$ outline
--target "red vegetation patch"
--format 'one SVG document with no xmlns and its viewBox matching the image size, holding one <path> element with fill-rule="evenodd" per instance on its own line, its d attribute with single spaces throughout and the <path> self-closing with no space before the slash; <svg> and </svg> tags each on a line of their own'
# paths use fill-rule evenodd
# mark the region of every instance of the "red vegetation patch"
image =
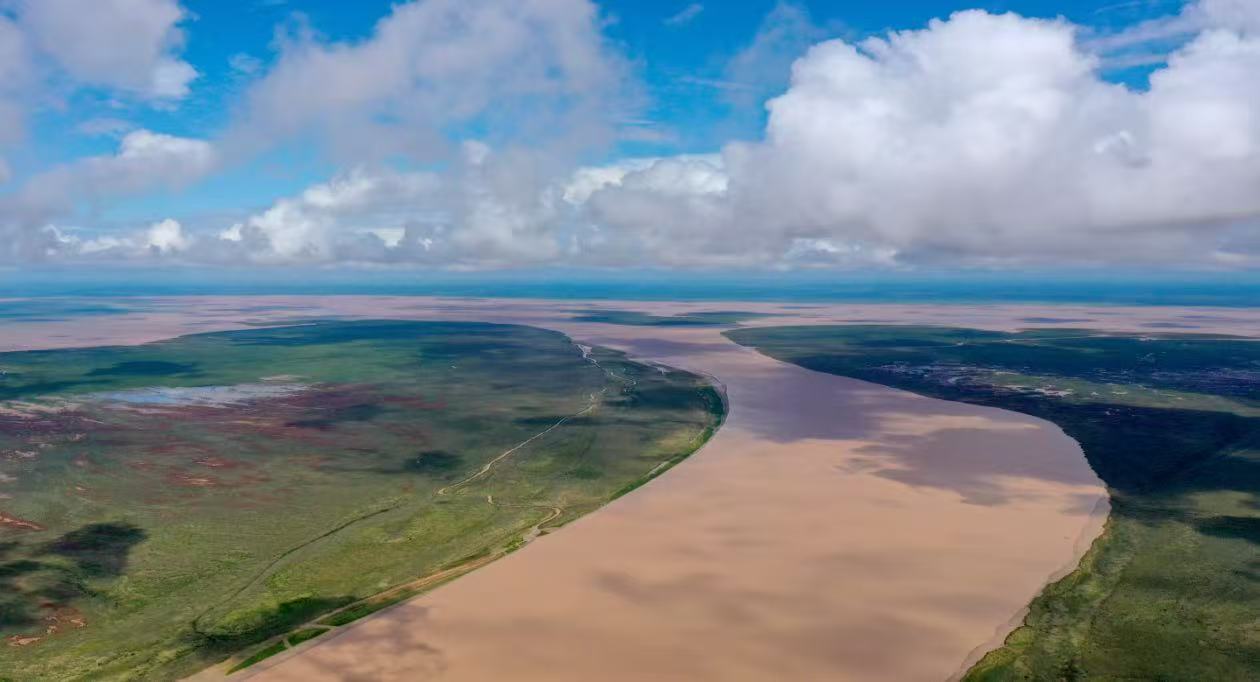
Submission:
<svg viewBox="0 0 1260 682">
<path fill-rule="evenodd" d="M 431 401 L 420 396 L 387 396 L 380 399 L 380 402 L 387 405 L 405 408 L 423 410 L 440 410 L 448 408 L 446 402 L 439 400 Z"/>
<path fill-rule="evenodd" d="M 238 488 L 267 482 L 271 479 L 252 463 L 215 454 L 209 447 L 188 443 L 169 443 L 145 448 L 146 453 L 156 453 L 161 459 L 137 459 L 125 462 L 124 466 L 132 470 L 156 476 L 167 486 L 185 489 L 208 488 Z M 146 499 L 146 505 L 173 502 L 179 498 L 170 499 L 155 490 L 153 495 Z"/>
<path fill-rule="evenodd" d="M 381 397 L 378 390 L 372 384 L 346 384 L 334 386 L 320 386 L 308 391 L 276 399 L 271 404 L 288 408 L 302 410 L 314 409 L 319 410 L 332 410 L 349 408 L 366 403 L 381 402 Z"/>
<path fill-rule="evenodd" d="M 85 616 L 78 610 L 69 606 L 47 603 L 40 606 L 44 613 L 42 620 L 45 625 L 45 634 L 50 636 L 67 629 L 77 629 L 85 627 L 87 623 Z"/>
<path fill-rule="evenodd" d="M 85 616 L 78 610 L 72 607 L 50 603 L 43 603 L 40 607 L 43 614 L 41 618 L 44 628 L 44 635 L 16 634 L 5 638 L 10 647 L 23 647 L 36 644 L 48 637 L 54 636 L 64 631 L 86 627 L 87 623 Z"/>
<path fill-rule="evenodd" d="M 11 529 L 25 531 L 42 531 L 46 528 L 37 523 L 19 518 L 0 511 L 0 527 L 10 528 Z"/>
<path fill-rule="evenodd" d="M 81 439 L 85 433 L 110 430 L 110 426 L 91 418 L 81 411 L 65 411 L 25 416 L 0 416 L 0 436 L 7 436 L 17 438 L 37 438 L 63 440 L 67 439 L 72 441 Z"/>
<path fill-rule="evenodd" d="M 195 464 L 208 468 L 229 470 L 252 466 L 244 462 L 216 456 L 208 456 L 195 460 Z"/>
<path fill-rule="evenodd" d="M 39 454 L 38 450 L 26 449 L 28 450 L 8 450 L 3 452 L 2 457 L 8 461 L 27 461 L 37 458 Z"/>
<path fill-rule="evenodd" d="M 221 468 L 214 469 L 219 474 L 238 468 L 243 471 L 234 477 L 219 475 L 210 476 L 199 471 L 171 468 L 166 471 L 164 479 L 168 484 L 185 488 L 215 488 L 219 487 L 238 488 L 260 484 L 270 481 L 270 477 L 260 472 L 254 471 L 252 466 L 246 463 L 223 459 Z"/>
<path fill-rule="evenodd" d="M 179 471 L 168 473 L 166 479 L 168 483 L 183 487 L 216 487 L 221 485 L 221 481 L 215 477 L 196 475 L 187 472 Z"/>
<path fill-rule="evenodd" d="M 343 446 L 345 441 L 345 436 L 334 432 L 316 429 L 310 429 L 284 424 L 276 424 L 273 429 L 258 434 L 265 436 L 307 446 L 314 449 L 336 450 Z"/>
<path fill-rule="evenodd" d="M 302 456 L 294 457 L 289 460 L 295 464 L 299 464 L 315 471 L 321 471 L 331 461 L 329 457 L 320 455 L 306 455 Z"/>
<path fill-rule="evenodd" d="M 59 433 L 64 430 L 59 425 L 60 420 L 43 416 L 39 417 L 7 417 L 0 417 L 0 435 L 15 437 L 26 437 Z"/>
<path fill-rule="evenodd" d="M 185 457 L 189 458 L 206 456 L 212 454 L 207 448 L 193 443 L 177 442 L 171 442 L 151 446 L 146 449 L 147 453 L 155 456 L 178 457 Z"/>
</svg>

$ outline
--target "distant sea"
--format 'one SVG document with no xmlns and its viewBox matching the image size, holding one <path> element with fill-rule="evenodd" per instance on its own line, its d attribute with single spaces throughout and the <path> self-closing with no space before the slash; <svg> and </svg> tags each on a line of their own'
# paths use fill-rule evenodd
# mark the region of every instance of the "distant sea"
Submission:
<svg viewBox="0 0 1260 682">
<path fill-rule="evenodd" d="M 901 273 L 755 272 L 688 273 L 655 270 L 603 271 L 572 270 L 467 272 L 381 270 L 263 269 L 61 269 L 0 269 L 0 297 L 122 298 L 127 297 L 205 295 L 400 295 L 499 298 L 541 298 L 556 299 L 803 302 L 943 303 L 989 304 L 1010 303 L 1260 307 L 1260 273 L 1101 273 L 1097 272 L 979 273 L 942 272 L 906 274 Z"/>
</svg>

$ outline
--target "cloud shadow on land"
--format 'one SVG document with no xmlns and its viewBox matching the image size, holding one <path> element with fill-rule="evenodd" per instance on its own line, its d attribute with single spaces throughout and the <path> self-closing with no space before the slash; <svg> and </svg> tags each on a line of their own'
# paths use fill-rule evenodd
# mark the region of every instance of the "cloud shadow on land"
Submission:
<svg viewBox="0 0 1260 682">
<path fill-rule="evenodd" d="M 30 545 L 17 540 L 0 544 L 0 600 L 0 634 L 22 634 L 46 621 L 57 609 L 74 606 L 77 600 L 92 596 L 97 585 L 93 581 L 114 579 L 125 574 L 132 549 L 148 537 L 143 529 L 125 522 L 88 524 L 45 543 Z"/>
<path fill-rule="evenodd" d="M 127 523 L 98 523 L 86 526 L 66 534 L 42 548 L 41 555 L 64 557 L 74 562 L 80 570 L 91 577 L 114 577 L 122 575 L 125 571 L 131 549 L 148 536 L 140 527 Z"/>
</svg>

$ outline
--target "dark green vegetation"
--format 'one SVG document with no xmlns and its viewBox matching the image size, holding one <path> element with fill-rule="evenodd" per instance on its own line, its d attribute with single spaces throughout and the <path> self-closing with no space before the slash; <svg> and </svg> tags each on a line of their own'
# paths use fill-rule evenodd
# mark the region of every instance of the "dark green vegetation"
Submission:
<svg viewBox="0 0 1260 682">
<path fill-rule="evenodd" d="M 732 311 L 708 311 L 666 316 L 660 316 L 634 311 L 607 309 L 590 309 L 582 312 L 574 317 L 576 321 L 601 323 L 631 326 L 724 326 L 735 325 L 745 320 L 766 317 L 770 314 L 763 313 Z"/>
<path fill-rule="evenodd" d="M 721 398 L 706 381 L 689 373 L 660 371 L 598 348 L 587 356 L 561 334 L 520 326 L 382 321 L 336 322 L 189 336 L 152 345 L 0 354 L 0 638 L 0 679 L 172 679 L 243 651 L 258 660 L 315 635 L 311 622 L 343 623 L 435 586 L 600 506 L 624 490 L 695 450 L 722 418 Z"/>
<path fill-rule="evenodd" d="M 1010 409 L 1051 420 L 1080 442 L 1092 466 L 1111 488 L 1113 509 L 1106 531 L 1074 573 L 1047 588 L 1033 604 L 1025 624 L 968 673 L 968 680 L 1260 680 L 1260 342 L 1189 335 L 1146 337 L 1043 329 L 1013 334 L 962 329 L 913 327 L 784 327 L 731 331 L 727 336 L 773 357 L 814 370 L 859 378 L 936 397 Z"/>
<path fill-rule="evenodd" d="M 287 636 L 272 642 L 256 651 L 228 669 L 229 673 L 237 672 L 278 654 L 290 648 L 296 647 L 308 641 L 327 633 L 330 629 L 313 627 L 299 630 Z"/>
<path fill-rule="evenodd" d="M 305 642 L 315 638 L 329 631 L 323 628 L 309 628 L 295 632 L 287 638 L 287 642 L 292 646 L 297 646 Z"/>
<path fill-rule="evenodd" d="M 228 673 L 233 673 L 244 669 L 278 654 L 284 651 L 288 648 L 284 641 L 276 641 L 260 649 L 229 669 Z"/>
</svg>

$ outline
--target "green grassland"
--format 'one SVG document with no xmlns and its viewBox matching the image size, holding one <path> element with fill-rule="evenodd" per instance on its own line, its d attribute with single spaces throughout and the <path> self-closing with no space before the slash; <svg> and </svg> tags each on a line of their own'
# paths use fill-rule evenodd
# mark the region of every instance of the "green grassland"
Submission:
<svg viewBox="0 0 1260 682">
<path fill-rule="evenodd" d="M 561 334 L 527 327 L 470 323 L 321 321 L 297 326 L 195 335 L 147 345 L 0 354 L 0 638 L 0 679 L 173 679 L 234 655 L 253 657 L 276 652 L 325 631 L 313 621 L 342 623 L 432 587 L 598 507 L 701 446 L 725 413 L 721 397 L 707 381 L 694 375 L 644 366 L 603 348 L 585 353 Z"/>
<path fill-rule="evenodd" d="M 1006 333 L 950 328 L 880 326 L 747 328 L 727 333 L 732 340 L 808 369 L 858 378 L 935 397 L 1015 410 L 1052 421 L 1080 443 L 1092 467 L 1109 486 L 1113 506 L 1106 530 L 1075 572 L 1049 587 L 1034 602 L 1025 623 L 967 674 L 970 681 L 1060 680 L 1260 680 L 1260 343 L 1243 339 L 1185 335 L 1105 335 L 1083 331 L 1046 330 Z"/>
</svg>

